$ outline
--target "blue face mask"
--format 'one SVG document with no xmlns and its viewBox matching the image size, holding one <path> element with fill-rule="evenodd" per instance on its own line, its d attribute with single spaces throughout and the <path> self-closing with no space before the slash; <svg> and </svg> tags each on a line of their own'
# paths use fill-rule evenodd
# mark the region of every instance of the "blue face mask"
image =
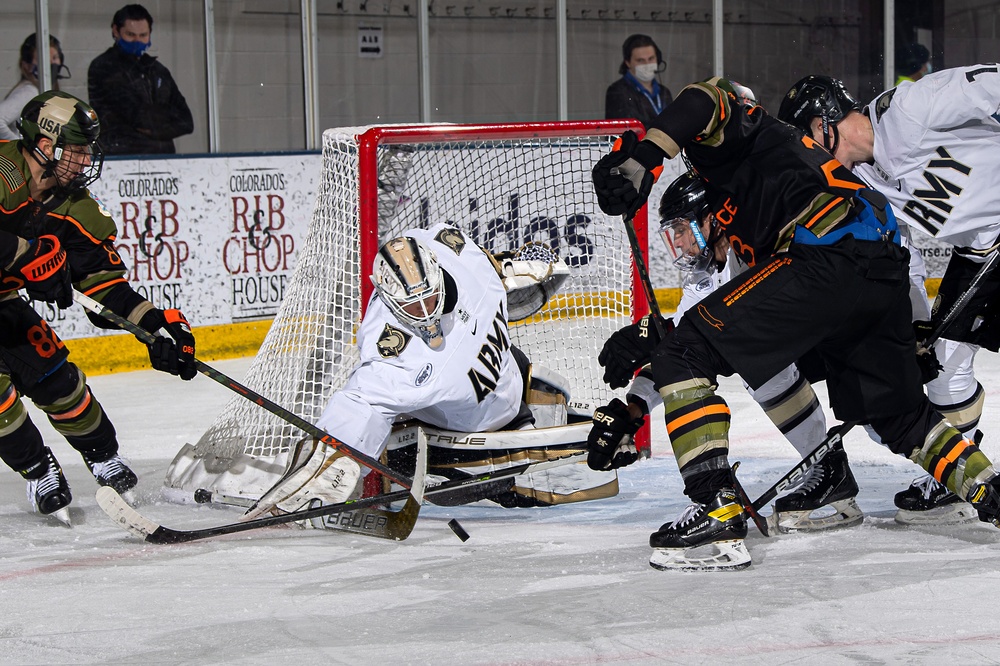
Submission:
<svg viewBox="0 0 1000 666">
<path fill-rule="evenodd" d="M 115 42 L 116 46 L 126 54 L 137 57 L 141 56 L 150 46 L 151 42 L 147 43 L 139 41 L 134 41 L 132 42 L 126 41 L 119 37 Z"/>
</svg>

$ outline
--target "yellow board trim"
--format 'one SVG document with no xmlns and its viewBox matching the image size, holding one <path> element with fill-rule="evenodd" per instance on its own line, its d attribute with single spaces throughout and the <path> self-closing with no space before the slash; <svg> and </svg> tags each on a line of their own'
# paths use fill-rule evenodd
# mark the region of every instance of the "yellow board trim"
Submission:
<svg viewBox="0 0 1000 666">
<path fill-rule="evenodd" d="M 66 340 L 65 344 L 70 352 L 70 359 L 89 376 L 148 369 L 150 365 L 146 346 L 128 334 Z M 270 327 L 272 319 L 193 328 L 197 346 L 197 357 L 204 361 L 215 361 L 256 355 Z"/>
</svg>

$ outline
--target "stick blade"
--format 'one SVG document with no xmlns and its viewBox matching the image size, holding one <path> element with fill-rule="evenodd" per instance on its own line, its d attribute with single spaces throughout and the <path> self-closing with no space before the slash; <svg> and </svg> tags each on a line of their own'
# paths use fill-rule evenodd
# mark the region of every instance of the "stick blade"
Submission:
<svg viewBox="0 0 1000 666">
<path fill-rule="evenodd" d="M 140 514 L 122 498 L 120 494 L 109 486 L 102 486 L 97 490 L 96 497 L 98 505 L 115 523 L 133 535 L 145 540 L 154 532 L 160 529 L 160 525 L 146 518 Z"/>
</svg>

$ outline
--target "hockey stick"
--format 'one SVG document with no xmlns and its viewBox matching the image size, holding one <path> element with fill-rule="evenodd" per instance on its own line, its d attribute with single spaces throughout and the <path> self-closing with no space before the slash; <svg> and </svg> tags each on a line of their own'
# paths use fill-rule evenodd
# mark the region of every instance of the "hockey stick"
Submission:
<svg viewBox="0 0 1000 666">
<path fill-rule="evenodd" d="M 964 309 L 978 290 L 982 281 L 992 272 L 1000 258 L 1000 249 L 993 251 L 988 259 L 973 278 L 965 291 L 956 301 L 928 338 L 919 345 L 928 350 L 936 342 Z"/>
<path fill-rule="evenodd" d="M 858 423 L 847 421 L 830 430 L 825 439 L 773 485 L 760 496 L 752 502 L 752 507 L 755 512 L 763 508 L 780 493 L 797 483 L 806 473 L 809 469 L 834 448 L 851 429 Z M 767 536 L 766 530 L 761 531 Z"/>
<path fill-rule="evenodd" d="M 407 488 L 412 487 L 412 480 L 371 457 L 341 441 L 314 425 L 205 363 L 195 358 L 195 364 L 198 371 L 222 385 L 237 393 L 290 424 L 339 451 L 346 456 L 371 469 L 381 473 L 398 484 Z M 107 319 L 121 328 L 135 335 L 139 340 L 148 345 L 154 342 L 156 336 L 107 308 L 97 301 L 74 289 L 74 300 L 88 310 Z"/>
<path fill-rule="evenodd" d="M 376 505 L 406 499 L 409 506 L 413 497 L 410 490 L 401 490 L 337 504 L 318 507 L 291 513 L 213 527 L 190 530 L 178 530 L 165 527 L 145 517 L 122 500 L 119 494 L 105 485 L 97 491 L 97 503 L 120 527 L 149 543 L 158 544 L 182 543 L 299 521 L 337 515 Z M 429 496 L 463 490 L 468 486 L 495 481 L 499 479 L 584 461 L 586 457 L 585 452 L 547 461 L 522 464 L 475 477 L 448 481 L 426 489 L 422 495 Z M 324 519 L 324 525 L 333 528 L 338 527 L 334 523 L 344 523 L 345 518 L 334 521 Z M 409 511 L 419 510 L 419 503 L 415 510 L 411 505 Z M 406 506 L 396 516 L 408 510 Z M 367 533 L 360 530 L 351 530 L 357 533 Z"/>
</svg>

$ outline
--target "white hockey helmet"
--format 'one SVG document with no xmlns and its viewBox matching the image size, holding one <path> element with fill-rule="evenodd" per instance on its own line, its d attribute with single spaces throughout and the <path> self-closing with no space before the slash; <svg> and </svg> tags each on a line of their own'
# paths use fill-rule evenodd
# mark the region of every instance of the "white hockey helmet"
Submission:
<svg viewBox="0 0 1000 666">
<path fill-rule="evenodd" d="M 387 240 L 379 250 L 374 261 L 371 278 L 378 295 L 400 321 L 414 329 L 431 348 L 438 349 L 444 340 L 440 322 L 445 300 L 444 274 L 434 253 L 422 241 L 404 236 Z"/>
</svg>

